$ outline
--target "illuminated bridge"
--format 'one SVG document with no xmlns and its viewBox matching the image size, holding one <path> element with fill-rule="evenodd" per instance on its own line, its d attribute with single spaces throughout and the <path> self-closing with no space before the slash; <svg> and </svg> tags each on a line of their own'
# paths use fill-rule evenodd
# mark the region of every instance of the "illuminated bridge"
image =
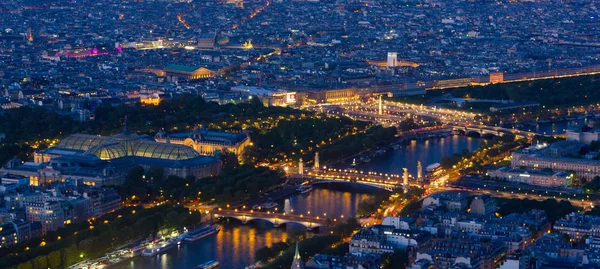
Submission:
<svg viewBox="0 0 600 269">
<path fill-rule="evenodd" d="M 309 230 L 319 227 L 324 226 L 326 222 L 326 219 L 318 217 L 310 217 L 302 215 L 290 215 L 283 213 L 264 212 L 248 211 L 228 210 L 224 210 L 220 209 L 213 212 L 213 216 L 216 218 L 231 218 L 239 220 L 244 224 L 248 223 L 249 221 L 256 220 L 263 220 L 272 223 L 275 227 L 279 227 L 281 224 L 290 223 L 294 223 L 299 224 L 305 226 Z"/>
<path fill-rule="evenodd" d="M 396 189 L 403 187 L 402 180 L 403 180 L 401 175 L 386 175 L 366 174 L 358 173 L 340 172 L 326 171 L 328 172 L 316 173 L 307 173 L 302 176 L 306 178 L 310 178 L 311 184 L 341 183 L 360 185 L 381 189 L 392 192 Z M 408 175 L 411 180 L 408 184 L 413 185 L 417 185 L 416 181 L 411 182 L 414 178 L 410 175 Z"/>
<path fill-rule="evenodd" d="M 467 126 L 453 125 L 452 128 L 453 130 L 465 132 L 465 134 L 475 133 L 481 136 L 491 135 L 496 136 L 501 136 L 507 133 L 511 133 L 517 136 L 527 137 L 526 138 L 535 136 L 540 134 L 534 132 L 530 132 L 521 130 L 498 127 L 482 125 L 471 125 Z"/>
</svg>

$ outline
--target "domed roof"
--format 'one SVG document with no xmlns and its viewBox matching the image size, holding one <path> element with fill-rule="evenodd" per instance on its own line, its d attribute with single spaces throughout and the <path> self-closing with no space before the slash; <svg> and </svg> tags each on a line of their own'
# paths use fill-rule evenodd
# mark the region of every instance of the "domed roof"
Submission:
<svg viewBox="0 0 600 269">
<path fill-rule="evenodd" d="M 58 148 L 74 150 L 80 150 L 85 151 L 92 147 L 93 147 L 106 142 L 110 140 L 110 137 L 105 137 L 92 135 L 78 134 L 74 134 L 60 141 L 55 147 Z"/>
<path fill-rule="evenodd" d="M 91 148 L 84 153 L 87 155 L 94 155 L 103 160 L 109 160 L 113 159 L 127 156 L 126 150 L 118 143 L 114 142 L 109 142 Z"/>
<path fill-rule="evenodd" d="M 140 140 L 140 136 L 131 133 L 126 129 L 121 133 L 117 134 L 111 137 L 111 140 L 118 142 L 124 149 L 127 154 L 125 155 L 133 155 L 135 144 Z"/>
<path fill-rule="evenodd" d="M 199 156 L 198 152 L 196 152 L 193 148 L 181 145 L 163 143 L 159 143 L 152 141 L 139 141 L 136 145 L 133 155 L 138 157 L 155 158 L 159 159 L 176 160 L 185 160 L 194 158 Z"/>
</svg>

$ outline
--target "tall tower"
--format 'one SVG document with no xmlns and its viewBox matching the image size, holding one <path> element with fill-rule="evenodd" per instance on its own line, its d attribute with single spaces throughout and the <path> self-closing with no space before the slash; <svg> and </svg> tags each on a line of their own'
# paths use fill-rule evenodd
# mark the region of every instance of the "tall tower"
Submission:
<svg viewBox="0 0 600 269">
<path fill-rule="evenodd" d="M 422 180 L 423 178 L 423 169 L 422 164 L 419 160 L 418 162 L 417 167 L 417 180 Z"/>
<path fill-rule="evenodd" d="M 317 152 L 315 153 L 314 162 L 314 170 L 317 171 L 320 169 L 319 157 L 319 153 Z"/>
<path fill-rule="evenodd" d="M 397 53 L 395 52 L 388 52 L 387 57 L 387 67 L 393 67 L 397 66 Z"/>
<path fill-rule="evenodd" d="M 298 245 L 297 243 L 296 246 L 294 258 L 292 264 L 291 269 L 304 269 L 304 265 L 299 252 Z"/>
<path fill-rule="evenodd" d="M 379 115 L 382 115 L 383 114 L 383 110 L 382 95 L 379 95 L 378 105 L 379 111 L 378 110 Z"/>
<path fill-rule="evenodd" d="M 298 173 L 301 177 L 303 175 L 304 169 L 304 164 L 302 158 L 300 158 L 298 165 Z"/>
<path fill-rule="evenodd" d="M 407 168 L 403 168 L 403 185 L 408 186 L 408 179 L 409 177 L 408 170 Z"/>
</svg>

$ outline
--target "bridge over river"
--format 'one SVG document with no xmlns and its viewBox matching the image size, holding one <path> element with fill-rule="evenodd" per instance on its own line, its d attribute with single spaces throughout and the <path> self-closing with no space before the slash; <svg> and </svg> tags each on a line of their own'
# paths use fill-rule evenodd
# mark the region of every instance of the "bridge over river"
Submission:
<svg viewBox="0 0 600 269">
<path fill-rule="evenodd" d="M 284 213 L 266 212 L 256 211 L 228 210 L 219 209 L 213 212 L 213 216 L 216 218 L 231 218 L 239 220 L 244 224 L 245 224 L 253 220 L 263 220 L 272 223 L 276 227 L 286 223 L 296 223 L 305 226 L 309 230 L 319 227 L 324 226 L 327 220 L 324 218 L 301 215 L 292 215 Z"/>
</svg>

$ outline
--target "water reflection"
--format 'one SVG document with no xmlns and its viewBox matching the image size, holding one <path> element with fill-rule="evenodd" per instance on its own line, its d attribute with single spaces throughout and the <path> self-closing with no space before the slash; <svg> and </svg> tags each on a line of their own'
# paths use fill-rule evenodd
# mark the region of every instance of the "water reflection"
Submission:
<svg viewBox="0 0 600 269">
<path fill-rule="evenodd" d="M 116 269 L 190 269 L 201 263 L 211 260 L 219 260 L 220 268 L 237 269 L 242 269 L 254 262 L 254 253 L 259 249 L 265 246 L 270 246 L 275 243 L 287 240 L 290 235 L 297 231 L 306 231 L 303 226 L 291 224 L 276 228 L 270 223 L 259 221 L 254 221 L 250 224 L 244 225 L 237 220 L 221 221 L 221 232 L 192 243 L 184 244 L 177 249 L 170 250 L 165 253 L 152 258 L 140 257 L 109 267 Z M 290 205 L 294 210 L 294 214 L 307 214 L 323 216 L 326 212 L 328 216 L 339 218 L 342 214 L 346 217 L 354 215 L 359 202 L 372 196 L 372 194 L 360 194 L 343 191 L 317 188 L 310 193 L 290 197 Z"/>
<path fill-rule="evenodd" d="M 416 175 L 417 163 L 420 160 L 424 167 L 433 163 L 440 162 L 443 157 L 450 156 L 456 153 L 461 153 L 464 149 L 472 151 L 482 143 L 482 139 L 456 135 L 448 137 L 433 139 L 422 141 L 412 141 L 407 145 L 402 146 L 389 155 L 374 159 L 372 162 L 359 166 L 358 170 L 379 172 L 383 173 L 402 174 L 402 167 L 408 168 L 410 174 Z"/>
</svg>

